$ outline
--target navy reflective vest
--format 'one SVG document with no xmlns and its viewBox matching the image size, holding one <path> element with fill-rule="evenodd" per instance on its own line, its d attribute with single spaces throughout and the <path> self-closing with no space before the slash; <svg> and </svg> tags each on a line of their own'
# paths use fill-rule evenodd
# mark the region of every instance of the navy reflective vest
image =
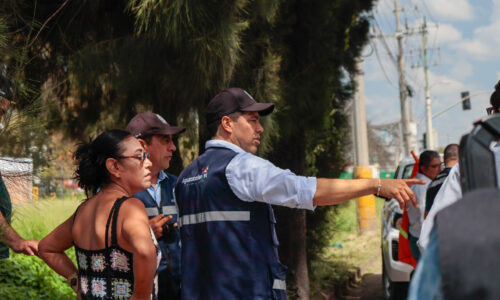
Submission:
<svg viewBox="0 0 500 300">
<path fill-rule="evenodd" d="M 173 217 L 170 222 L 177 222 L 177 211 L 173 192 L 173 188 L 177 179 L 178 178 L 174 175 L 166 173 L 167 177 L 163 180 L 159 182 L 161 190 L 161 209 L 154 200 L 147 190 L 143 190 L 134 195 L 134 196 L 142 201 L 146 208 L 147 214 L 150 219 L 163 212 L 164 216 L 170 215 Z M 160 283 L 163 281 L 161 277 L 165 276 L 166 272 L 170 272 L 171 276 L 176 280 L 180 280 L 181 259 L 180 236 L 178 228 L 175 233 L 176 237 L 174 242 L 166 244 L 161 237 L 157 240 L 162 252 L 162 257 L 158 271 Z"/>
<path fill-rule="evenodd" d="M 286 299 L 285 274 L 286 267 L 279 262 L 277 251 L 278 242 L 275 231 L 275 219 L 271 205 L 259 202 L 246 202 L 241 200 L 232 192 L 225 175 L 225 168 L 237 153 L 229 149 L 210 147 L 182 172 L 178 179 L 175 190 L 178 208 L 182 245 L 182 299 Z"/>
</svg>

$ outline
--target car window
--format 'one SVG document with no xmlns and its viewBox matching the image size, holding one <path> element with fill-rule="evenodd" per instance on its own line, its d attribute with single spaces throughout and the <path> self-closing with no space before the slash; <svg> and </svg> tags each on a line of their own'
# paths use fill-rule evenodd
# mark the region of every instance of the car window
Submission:
<svg viewBox="0 0 500 300">
<path fill-rule="evenodd" d="M 413 170 L 414 164 L 410 164 L 410 165 L 405 166 L 403 173 L 402 179 L 406 179 L 410 178 Z"/>
<path fill-rule="evenodd" d="M 394 174 L 393 178 L 397 178 L 397 177 L 399 173 L 399 166 L 398 166 L 395 172 L 394 173 Z"/>
</svg>

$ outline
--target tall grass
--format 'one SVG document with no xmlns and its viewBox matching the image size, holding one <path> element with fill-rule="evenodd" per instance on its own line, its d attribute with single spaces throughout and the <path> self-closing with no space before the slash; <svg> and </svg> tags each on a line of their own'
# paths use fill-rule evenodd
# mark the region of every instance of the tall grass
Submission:
<svg viewBox="0 0 500 300">
<path fill-rule="evenodd" d="M 19 204 L 14 206 L 12 221 L 12 227 L 23 237 L 27 239 L 32 239 L 39 240 L 72 215 L 81 201 L 75 197 L 67 197 L 62 200 L 55 198 L 47 198 L 33 203 L 25 204 Z"/>
<path fill-rule="evenodd" d="M 75 295 L 64 278 L 53 271 L 38 257 L 31 257 L 11 252 L 11 257 L 8 259 L 0 260 L 0 299 L 74 299 Z M 76 197 L 67 197 L 62 200 L 54 198 L 47 198 L 34 203 L 14 205 L 12 221 L 12 226 L 24 239 L 31 239 L 40 240 L 61 223 L 72 215 L 76 208 L 84 196 L 80 195 Z M 75 257 L 73 247 L 66 252 L 71 259 L 75 262 Z"/>
</svg>

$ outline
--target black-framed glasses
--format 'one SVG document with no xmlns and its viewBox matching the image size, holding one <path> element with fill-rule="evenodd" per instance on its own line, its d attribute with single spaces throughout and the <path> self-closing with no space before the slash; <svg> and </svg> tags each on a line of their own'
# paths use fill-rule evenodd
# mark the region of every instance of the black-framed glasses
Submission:
<svg viewBox="0 0 500 300">
<path fill-rule="evenodd" d="M 434 169 L 439 168 L 441 167 L 442 169 L 443 164 L 441 163 L 437 164 L 427 166 L 430 168 L 436 168 Z"/>
<path fill-rule="evenodd" d="M 494 107 L 487 107 L 486 109 L 487 115 L 490 115 L 494 113 L 495 111 Z"/>
<path fill-rule="evenodd" d="M 150 158 L 150 156 L 149 152 L 143 152 L 140 154 L 128 156 L 118 156 L 119 159 L 134 158 L 140 160 L 140 161 L 142 164 L 145 160 Z"/>
</svg>

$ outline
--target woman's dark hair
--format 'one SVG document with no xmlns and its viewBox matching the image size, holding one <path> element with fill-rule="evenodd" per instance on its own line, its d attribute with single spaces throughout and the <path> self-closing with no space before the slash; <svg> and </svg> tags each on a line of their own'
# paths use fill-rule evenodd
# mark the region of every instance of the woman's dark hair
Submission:
<svg viewBox="0 0 500 300">
<path fill-rule="evenodd" d="M 116 158 L 122 154 L 123 150 L 120 146 L 121 142 L 127 138 L 132 136 L 129 132 L 115 129 L 106 131 L 98 136 L 95 140 L 85 143 L 80 144 L 73 156 L 77 164 L 77 168 L 74 175 L 74 179 L 78 182 L 79 186 L 85 190 L 87 197 L 96 194 L 98 188 L 102 187 L 110 182 L 110 175 L 105 165 L 107 158 Z"/>
<path fill-rule="evenodd" d="M 495 86 L 495 90 L 491 96 L 490 99 L 490 103 L 494 109 L 495 113 L 499 111 L 498 110 L 500 107 L 500 82 L 499 80 Z"/>
</svg>

